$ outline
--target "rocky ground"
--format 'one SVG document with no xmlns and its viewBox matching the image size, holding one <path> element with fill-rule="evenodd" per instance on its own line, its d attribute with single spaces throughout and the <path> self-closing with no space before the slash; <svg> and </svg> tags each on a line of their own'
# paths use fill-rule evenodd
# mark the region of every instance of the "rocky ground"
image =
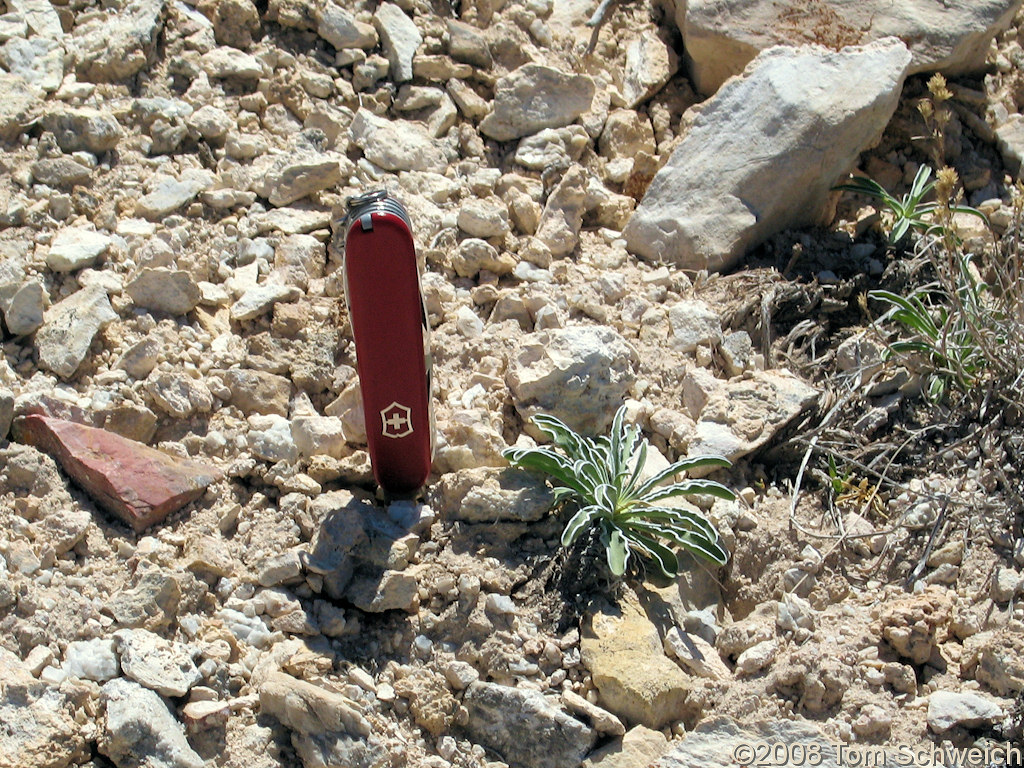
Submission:
<svg viewBox="0 0 1024 768">
<path fill-rule="evenodd" d="M 957 169 L 968 201 L 988 214 L 994 231 L 963 228 L 968 248 L 1015 241 L 1021 225 L 1012 190 L 1024 151 L 1024 23 L 1017 0 L 989 0 L 951 9 L 911 1 L 904 19 L 875 2 L 734 3 L 626 1 L 600 9 L 591 0 L 334 1 L 0 0 L 0 674 L 0 766 L 241 766 L 620 767 L 748 764 L 737 744 L 774 749 L 747 755 L 766 765 L 844 765 L 880 746 L 894 765 L 912 749 L 1019 746 L 1024 715 L 1021 436 L 1015 410 L 936 408 L 922 399 L 918 375 L 886 361 L 865 291 L 913 284 L 913 252 L 886 245 L 879 212 L 863 199 L 829 192 L 854 166 L 899 193 L 936 154 L 918 110 L 931 72 L 946 72 L 955 98 L 940 158 Z M 714 476 L 738 492 L 737 502 L 698 498 L 732 555 L 720 571 L 686 559 L 674 583 L 638 571 L 627 582 L 575 595 L 558 541 L 564 521 L 542 479 L 509 469 L 500 451 L 536 439 L 529 416 L 552 412 L 583 431 L 601 433 L 621 403 L 651 442 L 654 463 L 709 452 L 730 456 L 733 467 Z M 433 342 L 438 439 L 434 473 L 420 500 L 387 502 L 375 495 L 332 225 L 348 195 L 386 185 L 411 212 Z"/>
</svg>

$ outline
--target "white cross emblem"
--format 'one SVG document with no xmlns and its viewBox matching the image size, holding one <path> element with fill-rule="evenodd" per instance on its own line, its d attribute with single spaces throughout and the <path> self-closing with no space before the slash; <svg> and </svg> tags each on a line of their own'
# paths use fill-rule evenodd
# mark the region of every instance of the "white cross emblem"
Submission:
<svg viewBox="0 0 1024 768">
<path fill-rule="evenodd" d="M 382 433 L 385 437 L 394 438 L 400 438 L 411 434 L 414 430 L 411 419 L 411 409 L 395 401 L 379 412 L 382 419 Z"/>
</svg>

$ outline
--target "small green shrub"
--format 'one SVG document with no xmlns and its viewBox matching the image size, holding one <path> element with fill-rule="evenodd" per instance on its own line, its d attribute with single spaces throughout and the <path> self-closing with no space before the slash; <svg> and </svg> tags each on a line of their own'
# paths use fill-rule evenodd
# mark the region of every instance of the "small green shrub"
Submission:
<svg viewBox="0 0 1024 768">
<path fill-rule="evenodd" d="M 561 536 L 562 545 L 569 548 L 585 530 L 597 526 L 611 573 L 616 576 L 624 575 L 632 554 L 653 560 L 667 577 L 675 576 L 677 571 L 676 546 L 717 564 L 724 564 L 729 558 L 716 529 L 699 511 L 658 504 L 667 498 L 698 494 L 708 494 L 727 500 L 735 499 L 733 492 L 720 483 L 706 479 L 686 479 L 666 485 L 661 484 L 682 473 L 701 467 L 728 467 L 731 462 L 720 456 L 702 456 L 678 461 L 647 479 L 641 480 L 649 446 L 637 426 L 625 424 L 625 406 L 616 412 L 609 436 L 591 438 L 579 435 L 555 417 L 538 414 L 532 422 L 552 440 L 552 445 L 526 449 L 508 449 L 502 454 L 515 466 L 548 474 L 555 484 L 555 505 L 573 505 L 575 509 Z"/>
</svg>

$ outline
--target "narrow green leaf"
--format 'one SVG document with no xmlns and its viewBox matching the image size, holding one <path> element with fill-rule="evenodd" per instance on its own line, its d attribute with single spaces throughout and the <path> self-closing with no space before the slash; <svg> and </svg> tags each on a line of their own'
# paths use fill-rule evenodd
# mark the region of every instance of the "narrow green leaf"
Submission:
<svg viewBox="0 0 1024 768">
<path fill-rule="evenodd" d="M 735 500 L 736 496 L 730 489 L 716 481 L 704 479 L 690 479 L 667 486 L 663 486 L 656 488 L 642 498 L 644 502 L 653 502 L 661 499 L 685 495 L 706 494 L 729 501 Z"/>
<path fill-rule="evenodd" d="M 629 555 L 629 552 L 625 540 L 620 529 L 614 528 L 609 532 L 606 548 L 606 552 L 609 568 L 613 575 L 620 576 L 624 574 Z"/>
<path fill-rule="evenodd" d="M 572 516 L 563 531 L 561 538 L 561 545 L 568 548 L 576 539 L 593 521 L 600 511 L 596 506 L 588 506 L 580 509 Z"/>
<path fill-rule="evenodd" d="M 648 553 L 666 576 L 671 578 L 677 576 L 678 566 L 678 560 L 674 551 L 652 537 L 641 534 L 629 537 Z"/>
<path fill-rule="evenodd" d="M 639 499 L 645 497 L 650 490 L 657 486 L 665 480 L 678 474 L 700 467 L 726 467 L 731 466 L 731 462 L 723 456 L 705 455 L 677 461 L 654 475 L 643 483 L 637 490 L 636 495 Z"/>
<path fill-rule="evenodd" d="M 719 565 L 724 565 L 728 560 L 728 554 L 717 539 L 713 541 L 700 537 L 692 536 L 680 545 L 693 554 L 703 557 Z"/>
</svg>

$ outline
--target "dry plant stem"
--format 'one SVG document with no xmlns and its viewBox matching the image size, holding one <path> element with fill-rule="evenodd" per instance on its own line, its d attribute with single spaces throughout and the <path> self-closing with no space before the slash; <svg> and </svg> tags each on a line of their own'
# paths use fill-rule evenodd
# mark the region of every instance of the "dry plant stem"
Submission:
<svg viewBox="0 0 1024 768">
<path fill-rule="evenodd" d="M 590 19 L 586 22 L 586 26 L 594 28 L 586 49 L 586 53 L 591 54 L 595 50 L 601 28 L 606 20 L 609 14 L 619 0 L 602 0 Z"/>
<path fill-rule="evenodd" d="M 907 590 L 911 589 L 914 583 L 920 576 L 926 566 L 927 559 L 929 558 L 933 549 L 939 527 L 943 526 L 943 536 L 944 538 L 947 528 L 944 523 L 949 506 L 949 498 L 944 498 L 942 507 L 933 524 L 923 552 L 917 564 L 908 576 L 904 585 Z"/>
</svg>

